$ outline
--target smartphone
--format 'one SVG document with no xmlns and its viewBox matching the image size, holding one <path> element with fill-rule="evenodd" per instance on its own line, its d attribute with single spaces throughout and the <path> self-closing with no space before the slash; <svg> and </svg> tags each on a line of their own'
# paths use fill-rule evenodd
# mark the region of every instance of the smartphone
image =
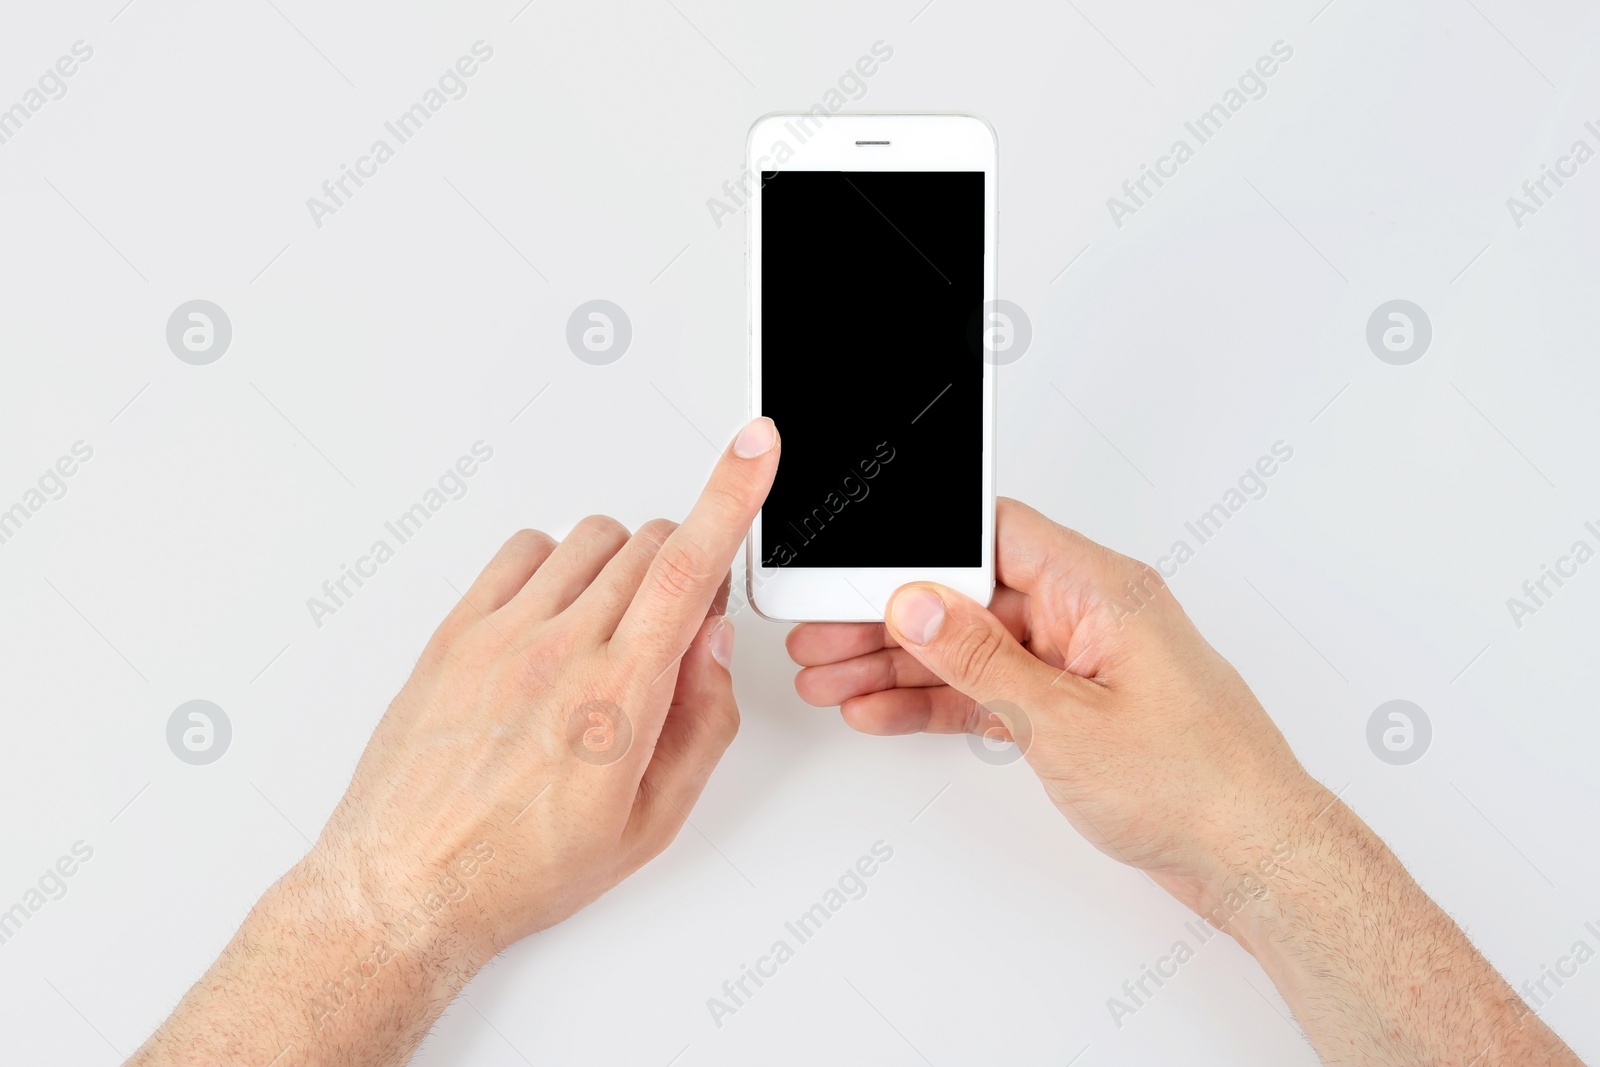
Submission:
<svg viewBox="0 0 1600 1067">
<path fill-rule="evenodd" d="M 753 125 L 748 142 L 748 260 L 752 414 L 772 417 L 782 435 L 782 456 L 772 490 L 752 528 L 746 550 L 747 600 L 763 617 L 784 621 L 880 621 L 893 590 L 912 580 L 934 580 L 987 604 L 994 586 L 993 408 L 995 364 L 984 356 L 985 320 L 996 299 L 997 138 L 987 121 L 965 115 L 828 115 L 820 107 L 809 113 L 767 115 Z"/>
</svg>

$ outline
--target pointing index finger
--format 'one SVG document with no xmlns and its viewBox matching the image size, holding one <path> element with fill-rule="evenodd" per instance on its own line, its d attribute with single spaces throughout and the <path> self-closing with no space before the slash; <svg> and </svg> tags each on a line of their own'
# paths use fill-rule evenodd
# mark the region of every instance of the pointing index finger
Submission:
<svg viewBox="0 0 1600 1067">
<path fill-rule="evenodd" d="M 779 457 L 778 436 L 773 420 L 759 417 L 746 425 L 718 462 L 689 516 L 662 544 L 612 639 L 644 660 L 644 669 L 653 674 L 672 662 L 686 649 L 697 631 L 773 482 Z"/>
</svg>

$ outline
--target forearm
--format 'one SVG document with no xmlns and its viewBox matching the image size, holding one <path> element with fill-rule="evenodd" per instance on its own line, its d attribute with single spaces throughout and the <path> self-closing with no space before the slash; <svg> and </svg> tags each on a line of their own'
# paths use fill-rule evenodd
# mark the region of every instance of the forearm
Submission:
<svg viewBox="0 0 1600 1067">
<path fill-rule="evenodd" d="M 264 1067 L 309 1067 L 331 1065 L 371 1067 L 404 1063 L 471 973 L 462 953 L 442 928 L 429 924 L 411 931 L 377 916 L 341 873 L 321 869 L 310 856 L 267 891 L 215 963 L 162 1026 L 129 1061 L 129 1067 L 207 1067 L 219 1063 Z"/>
<path fill-rule="evenodd" d="M 1422 890 L 1376 834 L 1345 805 L 1317 789 L 1275 831 L 1293 854 L 1259 880 L 1264 889 L 1227 922 L 1228 931 L 1260 962 L 1290 1006 L 1323 1061 L 1331 1064 L 1456 1065 L 1460 1067 L 1582 1065 L 1575 1055 L 1536 1017 L 1442 910 Z"/>
</svg>

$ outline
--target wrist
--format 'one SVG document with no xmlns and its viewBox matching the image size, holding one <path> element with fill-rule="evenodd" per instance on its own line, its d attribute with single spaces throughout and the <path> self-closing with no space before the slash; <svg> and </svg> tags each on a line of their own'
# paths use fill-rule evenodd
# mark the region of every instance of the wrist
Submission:
<svg viewBox="0 0 1600 1067">
<path fill-rule="evenodd" d="M 1283 809 L 1268 835 L 1281 841 L 1288 858 L 1246 868 L 1252 849 L 1232 852 L 1228 866 L 1234 895 L 1215 897 L 1225 916 L 1224 929 L 1260 963 L 1326 1062 L 1432 1063 L 1568 1062 L 1532 1057 L 1559 1044 L 1463 934 L 1415 882 L 1399 859 L 1358 815 L 1320 785 Z M 1439 1053 L 1445 1047 L 1458 1049 L 1460 1056 Z"/>
<path fill-rule="evenodd" d="M 1315 783 L 1276 811 L 1276 818 L 1255 833 L 1253 845 L 1230 854 L 1228 869 L 1235 894 L 1217 899 L 1228 920 L 1223 929 L 1254 957 L 1282 990 L 1302 985 L 1300 971 L 1308 958 L 1307 941 L 1319 939 L 1331 918 L 1343 922 L 1380 903 L 1372 894 L 1384 897 L 1383 905 L 1395 903 L 1387 898 L 1411 882 L 1400 863 L 1364 821 L 1330 791 Z M 1269 838 L 1274 842 L 1269 859 L 1259 843 Z"/>
<path fill-rule="evenodd" d="M 176 1012 L 129 1062 L 134 1064 L 293 1063 L 315 1067 L 346 1063 L 402 1064 L 471 974 L 442 938 L 417 936 L 405 939 L 361 891 L 349 868 L 331 862 L 318 848 L 294 866 L 265 892 L 216 962 L 186 996 Z"/>
<path fill-rule="evenodd" d="M 1348 832 L 1347 820 L 1353 817 L 1334 794 L 1296 767 L 1294 773 L 1268 785 L 1259 786 L 1235 797 L 1225 812 L 1206 821 L 1217 830 L 1202 847 L 1204 871 L 1188 904 L 1211 924 L 1232 936 L 1259 958 L 1256 946 L 1263 943 L 1268 924 L 1281 915 L 1282 907 L 1317 883 L 1317 877 L 1309 871 L 1329 834 Z"/>
<path fill-rule="evenodd" d="M 325 1010 L 336 1012 L 370 986 L 405 990 L 411 995 L 446 1004 L 493 954 L 459 929 L 459 916 L 428 907 L 428 894 L 386 889 L 354 864 L 323 852 L 319 845 L 272 886 L 261 905 L 277 924 L 290 924 L 298 937 L 314 946 L 325 970 L 315 989 L 320 1002 L 312 1006 L 313 1017 Z"/>
</svg>

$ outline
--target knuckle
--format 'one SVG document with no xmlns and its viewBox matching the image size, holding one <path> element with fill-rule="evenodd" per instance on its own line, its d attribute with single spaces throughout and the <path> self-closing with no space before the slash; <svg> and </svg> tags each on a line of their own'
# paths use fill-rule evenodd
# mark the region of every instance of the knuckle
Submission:
<svg viewBox="0 0 1600 1067">
<path fill-rule="evenodd" d="M 882 688 L 891 690 L 910 686 L 910 681 L 906 674 L 906 668 L 912 665 L 907 654 L 886 648 L 876 655 Z"/>
<path fill-rule="evenodd" d="M 676 598 L 692 595 L 705 583 L 710 570 L 706 552 L 692 541 L 684 541 L 658 553 L 653 570 L 655 589 L 669 597 Z"/>
<path fill-rule="evenodd" d="M 747 494 L 740 491 L 738 487 L 729 481 L 719 479 L 714 481 L 706 487 L 706 499 L 717 515 L 730 516 L 742 513 L 747 505 Z"/>
<path fill-rule="evenodd" d="M 996 671 L 1003 646 L 1003 640 L 998 628 L 986 625 L 981 621 L 964 622 L 951 643 L 948 662 L 955 676 L 968 681 L 991 677 Z"/>
<path fill-rule="evenodd" d="M 984 723 L 988 718 L 990 713 L 983 705 L 968 697 L 962 696 L 964 706 L 962 733 L 973 734 L 979 734 Z"/>
<path fill-rule="evenodd" d="M 522 651 L 507 648 L 503 640 L 496 636 L 487 654 L 491 657 L 484 666 L 475 670 L 474 674 L 492 674 L 516 693 L 529 694 L 548 690 L 562 675 L 569 675 L 575 658 L 580 654 L 579 643 L 571 633 L 559 626 L 552 625 L 540 628 L 538 639 Z"/>
<path fill-rule="evenodd" d="M 555 543 L 553 539 L 545 532 L 529 528 L 525 528 L 514 533 L 507 543 L 507 548 L 521 555 L 531 555 L 541 550 L 553 548 Z"/>
<path fill-rule="evenodd" d="M 736 702 L 729 700 L 710 709 L 706 717 L 708 734 L 717 745 L 719 752 L 727 747 L 736 738 L 741 722 L 741 717 Z"/>
<path fill-rule="evenodd" d="M 624 543 L 629 535 L 627 530 L 617 519 L 604 515 L 596 514 L 585 517 L 574 528 L 574 534 L 603 543 L 607 542 L 617 545 Z"/>
<path fill-rule="evenodd" d="M 646 833 L 641 843 L 641 851 L 645 862 L 655 859 L 665 851 L 677 837 L 681 829 L 681 823 L 663 818 L 660 823 Z"/>
<path fill-rule="evenodd" d="M 1157 567 L 1141 561 L 1137 563 L 1138 575 L 1136 582 L 1140 588 L 1147 590 L 1152 596 L 1167 589 L 1167 584 L 1165 578 Z"/>
<path fill-rule="evenodd" d="M 453 611 L 429 639 L 418 659 L 419 670 L 430 672 L 444 670 L 455 653 L 456 643 L 464 629 L 469 625 L 468 620 Z"/>
<path fill-rule="evenodd" d="M 1153 565 L 1142 559 L 1125 556 L 1119 556 L 1121 569 L 1128 579 L 1136 583 L 1145 582 L 1159 583 L 1161 579 L 1158 571 Z"/>
<path fill-rule="evenodd" d="M 1144 603 L 1155 599 L 1158 594 L 1167 588 L 1165 580 L 1157 568 L 1141 560 L 1117 555 L 1113 576 L 1114 589 L 1109 591 L 1114 595 L 1126 597 L 1135 603 Z"/>
<path fill-rule="evenodd" d="M 485 656 L 476 620 L 461 631 L 440 642 L 424 655 L 431 667 L 443 676 L 455 679 L 479 677 L 493 661 Z"/>
<path fill-rule="evenodd" d="M 663 518 L 654 518 L 642 525 L 634 536 L 645 538 L 659 545 L 678 528 L 678 524 L 671 520 Z"/>
</svg>

